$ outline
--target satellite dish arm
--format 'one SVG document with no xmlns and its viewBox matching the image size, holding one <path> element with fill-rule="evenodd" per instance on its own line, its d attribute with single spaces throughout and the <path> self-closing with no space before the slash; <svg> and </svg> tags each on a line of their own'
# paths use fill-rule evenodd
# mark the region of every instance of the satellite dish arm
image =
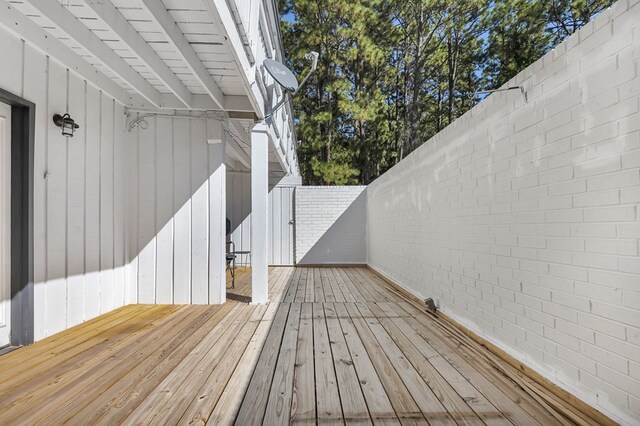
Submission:
<svg viewBox="0 0 640 426">
<path fill-rule="evenodd" d="M 269 114 L 265 116 L 265 120 L 273 116 L 277 110 L 283 106 L 287 100 L 287 94 L 290 94 L 291 97 L 295 96 L 304 86 L 307 82 L 310 77 L 314 74 L 317 68 L 319 53 L 314 51 L 312 51 L 305 55 L 305 59 L 312 61 L 311 69 L 304 78 L 298 87 L 297 91 L 291 92 L 285 90 L 284 93 L 283 99 L 274 106 L 271 110 Z"/>
<path fill-rule="evenodd" d="M 312 51 L 305 55 L 305 59 L 312 61 L 312 65 L 311 69 L 304 78 L 295 92 L 293 92 L 292 96 L 295 96 L 304 86 L 307 82 L 310 77 L 314 74 L 316 70 L 319 57 L 319 52 Z"/>
<path fill-rule="evenodd" d="M 284 105 L 287 100 L 287 95 L 291 92 L 285 91 L 284 94 L 283 99 L 276 104 L 271 110 L 270 113 L 265 116 L 264 120 L 271 118 L 277 111 L 279 109 Z"/>
</svg>

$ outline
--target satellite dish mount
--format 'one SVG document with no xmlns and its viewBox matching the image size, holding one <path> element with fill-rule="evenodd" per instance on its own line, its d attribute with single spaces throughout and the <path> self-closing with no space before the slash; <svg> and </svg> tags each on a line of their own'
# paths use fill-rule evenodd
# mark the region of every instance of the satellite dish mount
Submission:
<svg viewBox="0 0 640 426">
<path fill-rule="evenodd" d="M 311 68 L 300 84 L 298 84 L 296 77 L 286 66 L 281 63 L 271 59 L 265 59 L 263 63 L 266 70 L 279 85 L 284 89 L 285 93 L 282 100 L 275 105 L 265 117 L 267 119 L 274 115 L 274 113 L 284 105 L 287 100 L 287 94 L 291 97 L 295 96 L 304 86 L 312 74 L 316 71 L 319 55 L 315 50 L 305 55 L 305 59 L 312 61 Z"/>
</svg>

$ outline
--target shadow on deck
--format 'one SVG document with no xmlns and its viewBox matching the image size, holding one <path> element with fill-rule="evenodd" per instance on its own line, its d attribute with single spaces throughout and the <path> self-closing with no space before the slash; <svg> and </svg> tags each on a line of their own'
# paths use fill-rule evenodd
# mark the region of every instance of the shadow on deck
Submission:
<svg viewBox="0 0 640 426">
<path fill-rule="evenodd" d="M 428 424 L 572 424 L 545 400 L 501 373 L 499 368 L 470 345 L 463 343 L 452 329 L 446 328 L 366 268 L 303 268 L 283 267 L 271 269 L 270 304 L 249 306 L 250 270 L 239 271 L 235 289 L 229 291 L 227 304 L 216 306 L 129 305 L 0 358 L 0 424 L 71 423 L 94 424 L 274 424 L 295 423 Z"/>
</svg>

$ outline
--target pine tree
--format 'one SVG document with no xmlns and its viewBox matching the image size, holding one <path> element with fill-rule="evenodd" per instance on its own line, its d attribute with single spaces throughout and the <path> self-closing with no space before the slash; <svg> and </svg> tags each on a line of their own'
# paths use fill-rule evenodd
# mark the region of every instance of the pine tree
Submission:
<svg viewBox="0 0 640 426">
<path fill-rule="evenodd" d="M 301 142 L 298 152 L 303 180 L 309 184 L 338 184 L 369 183 L 471 108 L 480 100 L 475 94 L 479 90 L 499 87 L 611 4 L 615 0 L 505 0 L 490 2 L 479 0 L 280 0 L 285 48 L 290 67 L 301 76 L 308 71 L 304 55 L 312 49 L 321 53 L 318 70 L 304 90 L 294 101 L 298 137 Z"/>
<path fill-rule="evenodd" d="M 586 24 L 597 14 L 617 1 L 615 0 L 551 0 L 546 3 L 546 19 L 549 25 L 547 29 L 552 35 L 552 45 L 557 44 Z"/>
</svg>

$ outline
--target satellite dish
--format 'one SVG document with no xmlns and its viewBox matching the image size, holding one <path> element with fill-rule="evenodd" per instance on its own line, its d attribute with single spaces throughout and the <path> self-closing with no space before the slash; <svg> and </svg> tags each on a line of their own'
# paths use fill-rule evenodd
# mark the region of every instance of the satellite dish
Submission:
<svg viewBox="0 0 640 426">
<path fill-rule="evenodd" d="M 276 82 L 286 90 L 281 101 L 277 103 L 265 117 L 266 120 L 271 117 L 278 109 L 284 105 L 287 99 L 287 93 L 292 97 L 296 95 L 300 89 L 304 86 L 312 74 L 316 71 L 319 55 L 317 52 L 312 51 L 305 55 L 305 59 L 311 61 L 311 69 L 299 85 L 293 73 L 284 65 L 281 63 L 271 59 L 264 59 L 263 64 L 268 73 L 273 77 Z"/>
<path fill-rule="evenodd" d="M 292 72 L 284 65 L 274 60 L 270 59 L 265 59 L 263 63 L 265 68 L 269 74 L 273 77 L 276 82 L 288 91 L 293 93 L 296 92 L 299 86 L 296 78 Z"/>
</svg>

